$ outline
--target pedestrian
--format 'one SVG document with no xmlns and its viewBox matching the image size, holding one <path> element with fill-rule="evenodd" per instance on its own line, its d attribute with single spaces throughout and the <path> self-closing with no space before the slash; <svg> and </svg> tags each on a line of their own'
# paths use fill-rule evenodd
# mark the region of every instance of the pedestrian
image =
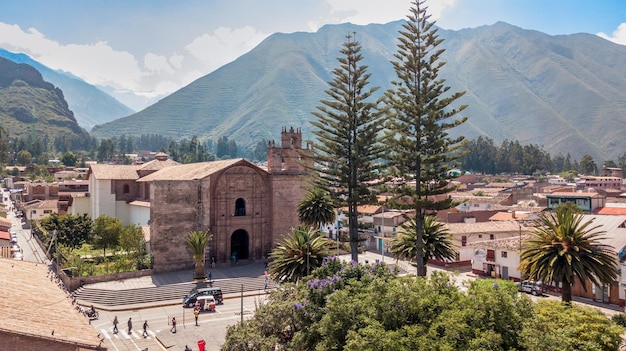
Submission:
<svg viewBox="0 0 626 351">
<path fill-rule="evenodd" d="M 172 333 L 176 333 L 176 321 L 175 317 L 172 317 L 172 327 L 171 331 Z"/>
<path fill-rule="evenodd" d="M 267 257 L 266 256 L 264 261 L 265 269 L 267 269 L 269 264 L 269 261 Z"/>
<path fill-rule="evenodd" d="M 113 322 L 113 333 L 116 334 L 118 333 L 118 329 L 117 324 L 118 326 L 118 320 L 117 316 L 115 316 Z"/>
<path fill-rule="evenodd" d="M 210 270 L 208 274 L 209 282 L 212 282 L 212 273 Z"/>
<path fill-rule="evenodd" d="M 144 338 L 147 338 L 148 334 L 147 331 L 148 325 L 147 320 L 146 320 L 143 325 L 143 334 L 142 334 Z"/>
<path fill-rule="evenodd" d="M 132 331 L 132 318 L 133 317 L 129 318 L 127 325 L 128 323 L 128 334 L 130 335 Z"/>
<path fill-rule="evenodd" d="M 199 306 L 198 306 L 194 309 L 195 325 L 198 326 L 199 326 L 198 323 L 199 314 L 200 310 Z"/>
<path fill-rule="evenodd" d="M 211 267 L 214 268 L 215 268 L 215 259 L 214 255 L 211 259 Z"/>
<path fill-rule="evenodd" d="M 264 281 L 264 290 L 267 291 L 268 285 L 268 281 L 267 276 Z"/>
</svg>

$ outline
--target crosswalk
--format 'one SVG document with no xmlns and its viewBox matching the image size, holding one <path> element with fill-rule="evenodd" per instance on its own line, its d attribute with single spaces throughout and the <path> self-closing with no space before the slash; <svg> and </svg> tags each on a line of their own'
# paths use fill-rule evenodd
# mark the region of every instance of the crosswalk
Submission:
<svg viewBox="0 0 626 351">
<path fill-rule="evenodd" d="M 132 330 L 129 335 L 127 330 L 120 329 L 119 332 L 114 334 L 110 329 L 100 329 L 100 335 L 107 339 L 133 339 L 131 338 L 138 339 L 144 339 L 143 335 L 143 330 Z M 146 339 L 155 338 L 156 334 L 161 331 L 159 330 L 155 331 L 149 330 L 147 331 L 148 337 L 144 338 Z"/>
</svg>

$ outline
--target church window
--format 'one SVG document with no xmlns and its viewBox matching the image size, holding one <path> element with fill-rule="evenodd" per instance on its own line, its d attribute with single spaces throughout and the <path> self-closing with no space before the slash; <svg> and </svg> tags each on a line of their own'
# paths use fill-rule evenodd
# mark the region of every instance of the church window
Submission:
<svg viewBox="0 0 626 351">
<path fill-rule="evenodd" d="M 235 216 L 245 216 L 246 214 L 245 204 L 245 200 L 241 198 L 238 198 L 235 203 Z"/>
<path fill-rule="evenodd" d="M 130 192 L 129 187 L 128 183 L 127 185 L 126 183 L 123 187 L 123 192 L 124 194 L 128 194 Z"/>
</svg>

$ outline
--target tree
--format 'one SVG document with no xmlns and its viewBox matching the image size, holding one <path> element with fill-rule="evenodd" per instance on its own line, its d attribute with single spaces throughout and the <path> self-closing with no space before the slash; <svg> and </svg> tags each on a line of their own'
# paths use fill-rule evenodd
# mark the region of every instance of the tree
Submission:
<svg viewBox="0 0 626 351">
<path fill-rule="evenodd" d="M 331 198 L 323 189 L 315 188 L 310 190 L 306 197 L 298 204 L 298 215 L 299 219 L 302 224 L 320 230 L 321 225 L 335 222 L 336 215 Z"/>
<path fill-rule="evenodd" d="M 607 285 L 614 284 L 617 276 L 617 269 L 616 254 L 610 246 L 602 244 L 604 231 L 600 230 L 600 225 L 593 226 L 593 219 L 583 222 L 584 216 L 569 210 L 560 210 L 542 214 L 538 222 L 540 226 L 530 234 L 530 238 L 524 244 L 521 255 L 523 274 L 531 279 L 546 282 L 560 282 L 562 287 L 562 301 L 570 304 L 572 297 L 572 287 L 577 277 L 586 291 L 586 282 L 590 281 L 597 285 Z"/>
<path fill-rule="evenodd" d="M 75 166 L 78 158 L 77 157 L 74 153 L 70 152 L 65 152 L 62 157 L 61 160 L 61 161 L 65 166 L 69 166 L 71 167 Z"/>
<path fill-rule="evenodd" d="M 92 232 L 93 222 L 86 214 L 78 215 L 65 214 L 61 215 L 54 213 L 41 220 L 40 227 L 49 233 L 50 233 L 56 230 L 58 243 L 71 249 L 74 249 L 79 247 L 90 239 Z"/>
<path fill-rule="evenodd" d="M 622 339 L 623 327 L 615 324 L 604 314 L 595 308 L 564 305 L 555 301 L 548 300 L 539 302 L 533 305 L 535 317 L 524 322 L 524 327 L 520 335 L 520 344 L 524 350 L 532 351 L 551 350 L 564 350 L 568 351 L 585 350 L 618 350 Z"/>
<path fill-rule="evenodd" d="M 5 130 L 0 125 L 0 164 L 4 164 L 8 162 L 9 160 L 8 150 L 9 148 L 9 140 Z"/>
<path fill-rule="evenodd" d="M 428 259 L 434 258 L 442 261 L 447 260 L 454 260 L 456 257 L 456 251 L 450 233 L 444 225 L 436 220 L 435 216 L 425 216 L 423 222 L 423 265 L 426 266 Z M 407 260 L 411 261 L 417 259 L 416 236 L 417 231 L 415 227 L 417 223 L 412 219 L 402 226 L 396 237 L 391 241 L 390 250 L 395 258 Z"/>
<path fill-rule="evenodd" d="M 185 239 L 188 246 L 192 251 L 192 255 L 195 262 L 195 268 L 194 279 L 200 279 L 205 277 L 204 269 L 205 265 L 205 256 L 206 248 L 208 244 L 212 239 L 212 235 L 205 231 L 190 231 Z"/>
<path fill-rule="evenodd" d="M 30 152 L 25 150 L 22 150 L 17 153 L 17 163 L 20 165 L 24 165 L 22 166 L 28 165 L 32 162 L 32 158 L 33 158 Z"/>
<path fill-rule="evenodd" d="M 581 159 L 579 164 L 579 168 L 580 172 L 586 175 L 596 175 L 598 172 L 598 168 L 595 162 L 591 156 L 589 155 L 584 155 Z"/>
<path fill-rule="evenodd" d="M 347 203 L 349 232 L 352 260 L 358 261 L 358 246 L 359 242 L 357 212 L 358 204 L 373 203 L 377 200 L 367 186 L 378 177 L 376 160 L 382 156 L 383 149 L 380 140 L 383 116 L 376 103 L 368 101 L 378 88 L 367 89 L 370 76 L 367 72 L 367 66 L 361 64 L 361 45 L 353 36 L 348 36 L 340 52 L 343 56 L 338 58 L 339 66 L 333 70 L 334 79 L 329 83 L 329 88 L 325 92 L 329 99 L 320 101 L 322 105 L 312 114 L 318 118 L 310 123 L 317 129 L 312 132 L 317 138 L 312 144 L 315 151 L 312 157 L 313 161 L 310 166 L 314 171 L 313 181 L 316 186 L 331 194 L 332 198 Z"/>
<path fill-rule="evenodd" d="M 142 229 L 139 225 L 131 224 L 126 226 L 122 232 L 119 239 L 119 243 L 121 247 L 130 257 L 134 258 L 134 260 L 137 264 L 137 269 L 141 269 L 141 257 L 145 252 L 144 244 L 145 244 L 144 234 Z"/>
<path fill-rule="evenodd" d="M 95 218 L 93 230 L 95 248 L 102 248 L 104 259 L 106 263 L 106 270 L 108 273 L 108 260 L 106 256 L 106 249 L 114 247 L 118 245 L 120 233 L 125 229 L 120 219 L 103 214 Z"/>
<path fill-rule="evenodd" d="M 398 48 L 393 64 L 398 80 L 391 83 L 393 88 L 386 93 L 389 116 L 388 131 L 385 141 L 388 147 L 390 166 L 400 183 L 394 190 L 397 196 L 395 206 L 415 209 L 413 217 L 416 224 L 417 268 L 418 276 L 425 276 L 422 223 L 427 212 L 450 208 L 456 205 L 450 196 L 443 196 L 454 189 L 448 185 L 452 176 L 449 171 L 455 166 L 455 161 L 464 155 L 460 150 L 464 145 L 464 137 L 453 138 L 448 134 L 451 129 L 465 122 L 467 117 L 449 120 L 466 108 L 465 104 L 456 109 L 451 106 L 454 101 L 463 96 L 464 92 L 449 93 L 450 88 L 444 85 L 445 80 L 438 78 L 439 71 L 445 62 L 439 61 L 444 50 L 438 48 L 442 42 L 433 26 L 435 22 L 428 22 L 424 0 L 416 0 L 406 23 L 400 33 Z M 409 197 L 411 201 L 400 201 Z"/>
<path fill-rule="evenodd" d="M 274 280 L 296 282 L 308 275 L 314 269 L 322 265 L 323 259 L 328 256 L 332 247 L 332 242 L 321 236 L 319 231 L 310 227 L 302 226 L 298 228 L 294 228 L 288 236 L 284 238 L 270 254 L 272 261 L 269 265 L 269 273 Z"/>
</svg>

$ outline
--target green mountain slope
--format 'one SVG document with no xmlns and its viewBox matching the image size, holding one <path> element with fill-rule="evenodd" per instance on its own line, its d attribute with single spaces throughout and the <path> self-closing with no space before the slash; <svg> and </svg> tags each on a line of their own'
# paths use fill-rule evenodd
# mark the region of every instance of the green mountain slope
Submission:
<svg viewBox="0 0 626 351">
<path fill-rule="evenodd" d="M 466 95 L 458 102 L 470 105 L 464 112 L 470 121 L 452 132 L 472 138 L 482 135 L 490 137 L 497 142 L 508 139 L 542 146 L 553 155 L 570 153 L 574 159 L 588 153 L 598 160 L 615 158 L 626 151 L 625 145 L 620 136 L 624 134 L 626 102 L 626 48 L 592 35 L 549 36 L 540 32 L 525 30 L 503 23 L 457 31 L 440 30 L 447 63 L 440 72 L 452 91 L 466 91 Z M 98 138 L 129 134 L 156 133 L 176 138 L 196 136 L 215 139 L 225 135 L 244 147 L 253 145 L 262 138 L 272 139 L 279 128 L 286 126 L 302 127 L 305 137 L 311 138 L 311 113 L 325 96 L 331 70 L 337 66 L 336 58 L 346 35 L 355 35 L 363 47 L 362 54 L 371 74 L 371 86 L 381 86 L 380 93 L 389 88 L 395 76 L 390 62 L 396 50 L 396 39 L 403 21 L 380 25 L 359 26 L 350 24 L 324 26 L 317 33 L 274 34 L 245 55 L 192 83 L 144 110 L 129 116 L 94 128 L 91 133 Z"/>
<path fill-rule="evenodd" d="M 17 63 L 25 63 L 37 69 L 46 81 L 50 82 L 61 89 L 64 93 L 65 98 L 79 125 L 89 131 L 94 125 L 101 124 L 132 114 L 134 111 L 118 101 L 114 98 L 96 87 L 87 83 L 79 78 L 66 73 L 55 71 L 23 54 L 18 54 L 0 49 L 0 56 Z"/>
<path fill-rule="evenodd" d="M 88 137 L 88 133 L 78 125 L 63 96 L 62 91 L 51 84 L 43 80 L 41 74 L 31 66 L 24 64 L 18 64 L 0 57 L 0 123 L 10 138 L 19 138 L 31 136 L 39 137 L 45 135 L 52 139 L 60 135 Z"/>
</svg>

